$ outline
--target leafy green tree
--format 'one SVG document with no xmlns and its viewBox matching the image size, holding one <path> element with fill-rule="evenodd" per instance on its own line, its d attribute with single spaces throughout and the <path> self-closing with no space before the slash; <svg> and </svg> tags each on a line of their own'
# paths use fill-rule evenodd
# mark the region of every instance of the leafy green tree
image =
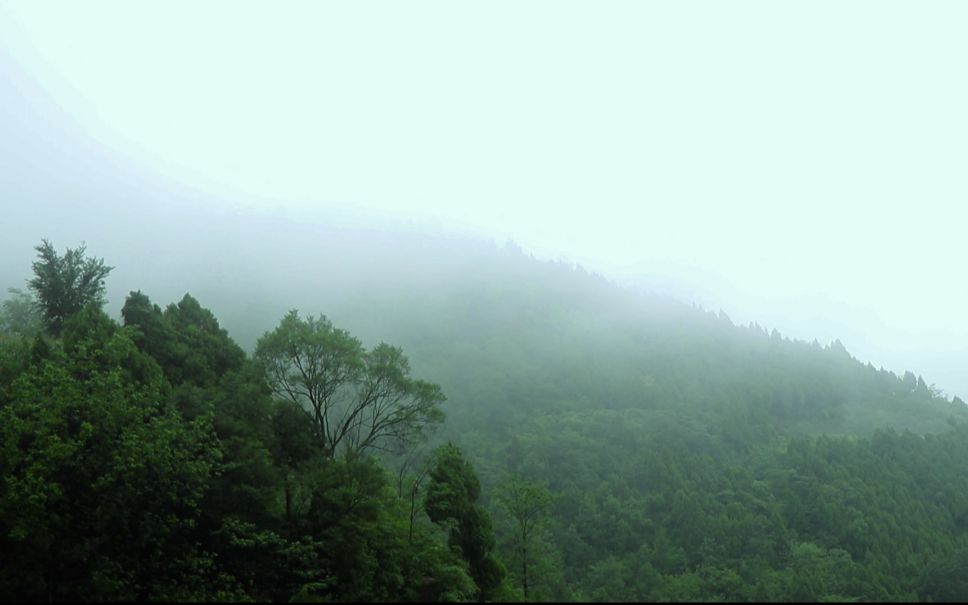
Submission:
<svg viewBox="0 0 968 605">
<path fill-rule="evenodd" d="M 319 580 L 320 559 L 319 546 L 309 538 L 304 536 L 297 540 L 290 540 L 271 530 L 253 523 L 243 521 L 233 516 L 225 518 L 211 537 L 211 546 L 218 556 L 217 573 L 224 577 L 230 577 L 241 594 L 233 600 L 251 600 L 261 602 L 288 602 L 307 585 L 311 585 Z"/>
<path fill-rule="evenodd" d="M 5 479 L 0 498 L 0 592 L 31 600 L 61 600 L 81 598 L 100 600 L 197 599 L 212 596 L 204 570 L 213 563 L 210 555 L 198 548 L 195 525 L 200 513 L 200 503 L 220 454 L 205 418 L 186 424 L 166 403 L 160 392 L 161 371 L 143 370 L 154 363 L 137 350 L 127 331 L 119 329 L 93 305 L 66 322 L 64 344 L 55 341 L 47 358 L 31 366 L 13 381 L 10 400 L 0 410 L 0 472 Z"/>
<path fill-rule="evenodd" d="M 182 382 L 184 362 L 187 352 L 184 344 L 179 342 L 179 338 L 169 320 L 157 305 L 152 304 L 148 296 L 138 291 L 129 294 L 121 310 L 124 326 L 137 329 L 132 338 L 139 348 L 153 358 L 163 370 L 172 384 L 178 384 Z"/>
<path fill-rule="evenodd" d="M 201 386 L 210 386 L 218 383 L 221 378 L 230 372 L 241 370 L 245 364 L 245 352 L 229 336 L 226 330 L 222 328 L 214 314 L 208 309 L 201 306 L 198 300 L 186 293 L 177 304 L 169 304 L 163 315 L 176 334 L 182 355 L 179 360 L 182 370 L 180 380 Z"/>
<path fill-rule="evenodd" d="M 352 601 L 415 601 L 464 600 L 473 595 L 475 587 L 458 556 L 442 546 L 429 532 L 429 527 L 420 527 L 409 537 L 404 502 L 398 498 L 387 479 L 386 473 L 371 456 L 348 458 L 322 458 L 309 473 L 313 487 L 308 509 L 304 518 L 305 530 L 317 547 L 318 563 L 316 578 L 303 587 L 296 599 Z"/>
<path fill-rule="evenodd" d="M 811 601 L 836 599 L 840 600 L 849 599 L 850 577 L 855 566 L 848 553 L 840 549 L 826 549 L 812 543 L 801 543 L 793 546 L 791 566 L 793 573 L 792 599 L 799 601 Z"/>
<path fill-rule="evenodd" d="M 228 372 L 217 386 L 193 390 L 198 402 L 194 407 L 203 410 L 199 417 L 211 417 L 213 430 L 219 441 L 223 456 L 216 475 L 209 484 L 204 504 L 206 516 L 214 527 L 228 517 L 255 524 L 261 528 L 277 529 L 274 519 L 278 509 L 276 503 L 285 483 L 285 470 L 278 465 L 272 456 L 273 436 L 272 419 L 274 404 L 258 370 L 250 364 L 243 370 Z"/>
<path fill-rule="evenodd" d="M 426 453 L 419 448 L 414 448 L 408 451 L 402 452 L 398 457 L 398 467 L 396 471 L 398 496 L 407 503 L 408 511 L 409 534 L 411 541 L 418 516 L 422 511 L 422 496 L 430 471 L 430 461 L 426 459 Z"/>
<path fill-rule="evenodd" d="M 300 406 L 290 401 L 281 400 L 275 403 L 271 423 L 273 434 L 270 449 L 275 464 L 282 471 L 283 481 L 284 512 L 287 526 L 291 529 L 294 521 L 294 512 L 295 500 L 300 489 L 299 475 L 321 452 L 310 423 L 306 423 L 306 411 Z"/>
<path fill-rule="evenodd" d="M 968 602 L 968 577 L 965 572 L 968 567 L 968 548 L 963 548 L 946 557 L 935 561 L 928 565 L 922 574 L 919 583 L 918 592 L 921 599 L 936 602 Z"/>
<path fill-rule="evenodd" d="M 309 418 L 325 456 L 332 457 L 341 452 L 352 456 L 370 450 L 386 449 L 412 440 L 422 434 L 422 430 L 439 422 L 444 418 L 439 406 L 445 399 L 439 386 L 425 381 L 411 378 L 409 363 L 399 348 L 381 344 L 366 352 L 360 342 L 344 330 L 336 328 L 324 317 L 301 319 L 295 310 L 285 316 L 276 329 L 259 339 L 255 357 L 263 365 L 269 385 L 276 395 L 308 408 Z"/>
<path fill-rule="evenodd" d="M 433 453 L 429 481 L 425 495 L 424 508 L 432 522 L 447 528 L 449 545 L 459 550 L 469 567 L 471 576 L 478 588 L 478 598 L 483 601 L 491 600 L 501 584 L 506 572 L 494 554 L 495 538 L 489 514 L 476 503 L 480 496 L 480 483 L 473 468 L 455 445 L 449 443 L 440 447 Z"/>
<path fill-rule="evenodd" d="M 39 259 L 32 264 L 34 277 L 28 281 L 29 288 L 35 294 L 48 330 L 55 335 L 59 335 L 67 319 L 89 304 L 104 305 L 104 281 L 113 268 L 105 265 L 103 259 L 85 257 L 86 248 L 83 244 L 75 249 L 68 248 L 63 256 L 58 255 L 52 244 L 46 238 L 41 245 L 35 247 Z"/>
<path fill-rule="evenodd" d="M 139 348 L 157 361 L 173 388 L 171 399 L 186 420 L 209 416 L 222 453 L 215 475 L 207 487 L 200 526 L 217 538 L 211 548 L 236 548 L 241 529 L 252 527 L 254 544 L 267 539 L 266 529 L 282 530 L 275 523 L 276 502 L 281 491 L 288 495 L 290 470 L 273 459 L 274 435 L 272 422 L 275 406 L 260 369 L 252 363 L 219 325 L 214 315 L 187 293 L 178 304 L 169 305 L 164 312 L 141 292 L 131 292 L 122 310 L 124 320 Z M 226 523 L 235 523 L 233 531 L 226 529 Z"/>
<path fill-rule="evenodd" d="M 243 370 L 246 359 L 244 351 L 231 339 L 210 310 L 205 308 L 188 293 L 176 304 L 171 304 L 163 311 L 140 291 L 130 293 L 122 309 L 122 315 L 125 325 L 137 328 L 138 332 L 134 338 L 140 348 L 154 358 L 162 368 L 171 383 L 176 386 L 186 384 L 204 388 L 216 385 L 230 372 Z"/>
<path fill-rule="evenodd" d="M 536 559 L 535 543 L 537 530 L 548 514 L 552 498 L 551 494 L 544 486 L 526 481 L 515 475 L 508 478 L 498 489 L 497 498 L 510 514 L 514 522 L 513 543 L 516 562 L 524 600 L 528 601 L 534 587 L 534 566 Z"/>
</svg>

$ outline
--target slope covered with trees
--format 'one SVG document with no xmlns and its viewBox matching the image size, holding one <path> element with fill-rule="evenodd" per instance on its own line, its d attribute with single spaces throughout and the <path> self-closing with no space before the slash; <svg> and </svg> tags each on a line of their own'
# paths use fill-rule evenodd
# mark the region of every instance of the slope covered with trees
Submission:
<svg viewBox="0 0 968 605">
<path fill-rule="evenodd" d="M 61 316 L 46 313 L 52 303 L 41 296 L 24 311 L 25 295 L 19 292 L 4 308 L 0 358 L 0 547 L 0 595 L 11 600 L 428 600 L 473 600 L 485 587 L 475 584 L 473 564 L 448 547 L 443 531 L 408 509 L 386 472 L 366 451 L 366 447 L 409 436 L 428 422 L 440 422 L 442 397 L 436 385 L 411 378 L 401 350 L 385 345 L 366 351 L 345 332 L 340 336 L 351 345 L 341 360 L 361 390 L 350 408 L 366 421 L 388 424 L 390 428 L 343 450 L 322 438 L 311 409 L 302 399 L 275 398 L 264 358 L 275 355 L 274 339 L 281 334 L 310 351 L 308 363 L 323 373 L 333 367 L 311 333 L 291 334 L 292 315 L 267 337 L 256 361 L 234 343 L 211 312 L 189 295 L 162 310 L 141 292 L 132 292 L 124 306 L 120 325 L 101 310 L 101 286 L 91 289 L 82 308 Z M 69 285 L 69 265 L 84 252 L 70 249 L 62 258 L 46 243 L 37 249 L 53 268 L 39 272 L 30 289 L 43 293 L 49 282 Z M 502 594 L 504 570 L 497 562 L 486 586 L 487 594 Z M 348 440 L 370 426 L 349 422 Z M 32 315 L 56 319 L 41 330 Z M 441 486 L 460 478 L 440 477 Z"/>
<path fill-rule="evenodd" d="M 127 295 L 117 321 L 102 311 L 108 266 L 79 249 L 60 255 L 45 241 L 28 292 L 12 291 L 0 310 L 0 594 L 12 599 L 203 600 L 955 600 L 967 598 L 961 572 L 968 550 L 968 411 L 960 400 L 949 401 L 913 373 L 898 376 L 857 361 L 839 344 L 803 343 L 660 297 L 631 292 L 568 265 L 539 262 L 514 252 L 478 254 L 436 281 L 396 283 L 342 293 L 308 314 L 231 313 L 241 348 L 210 310 L 188 294 L 163 309 L 138 290 Z M 53 312 L 51 287 L 72 304 Z M 70 266 L 90 271 L 91 280 L 70 281 Z"/>
<path fill-rule="evenodd" d="M 485 259 L 436 288 L 396 291 L 386 297 L 353 301 L 342 314 L 356 331 L 386 334 L 407 348 L 415 368 L 441 382 L 451 405 L 443 433 L 475 457 L 487 493 L 498 494 L 510 473 L 547 488 L 554 498 L 535 538 L 535 563 L 546 566 L 530 591 L 536 598 L 621 600 L 882 599 L 928 596 L 923 574 L 958 555 L 968 537 L 959 522 L 965 501 L 954 486 L 963 484 L 967 409 L 959 399 L 948 400 L 910 371 L 900 376 L 855 360 L 838 341 L 827 345 L 790 340 L 754 325 L 736 326 L 726 317 L 662 298 L 630 292 L 568 265 L 538 262 L 512 252 Z M 515 523 L 498 496 L 490 505 L 503 526 L 504 554 L 511 575 L 521 582 L 521 565 L 515 565 Z M 850 582 L 830 579 L 850 569 Z"/>
</svg>

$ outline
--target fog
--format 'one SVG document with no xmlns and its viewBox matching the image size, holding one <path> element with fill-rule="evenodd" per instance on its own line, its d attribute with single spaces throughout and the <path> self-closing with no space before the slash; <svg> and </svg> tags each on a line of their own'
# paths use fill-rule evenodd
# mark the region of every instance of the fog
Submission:
<svg viewBox="0 0 968 605">
<path fill-rule="evenodd" d="M 59 249 L 86 241 L 89 251 L 117 267 L 108 282 L 113 313 L 128 290 L 142 288 L 162 304 L 185 292 L 247 292 L 237 305 L 324 306 L 335 299 L 308 286 L 326 282 L 362 290 L 420 273 L 447 280 L 449 245 L 464 259 L 510 239 L 534 257 L 578 264 L 628 286 L 659 292 L 806 340 L 841 341 L 856 358 L 899 372 L 910 369 L 949 394 L 968 398 L 968 284 L 964 273 L 968 150 L 968 88 L 963 77 L 968 9 L 963 3 L 767 3 L 419 3 L 266 3 L 86 3 L 0 2 L 0 233 L 0 286 L 22 286 L 39 239 L 49 237 Z M 308 281 L 289 301 L 275 302 L 271 286 Z M 440 259 L 437 269 L 407 265 L 417 257 Z M 271 283 L 252 284 L 252 276 L 271 276 Z M 231 326 L 233 309 L 218 312 Z"/>
</svg>

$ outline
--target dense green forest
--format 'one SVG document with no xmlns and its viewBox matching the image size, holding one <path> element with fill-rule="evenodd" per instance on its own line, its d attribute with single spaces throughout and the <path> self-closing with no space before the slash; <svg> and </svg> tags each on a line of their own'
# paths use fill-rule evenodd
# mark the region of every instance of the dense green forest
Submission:
<svg viewBox="0 0 968 605">
<path fill-rule="evenodd" d="M 858 361 L 840 344 L 807 343 L 661 297 L 627 290 L 566 264 L 537 261 L 515 251 L 482 253 L 434 284 L 397 281 L 326 301 L 329 306 L 271 313 L 290 304 L 279 300 L 229 310 L 233 338 L 212 311 L 189 293 L 162 308 L 144 291 L 129 292 L 116 319 L 103 310 L 112 268 L 80 247 L 61 254 L 47 241 L 38 246 L 31 278 L 0 305 L 0 595 L 7 600 L 536 601 L 781 601 L 966 600 L 968 590 L 968 409 L 908 371 L 902 377 Z"/>
</svg>

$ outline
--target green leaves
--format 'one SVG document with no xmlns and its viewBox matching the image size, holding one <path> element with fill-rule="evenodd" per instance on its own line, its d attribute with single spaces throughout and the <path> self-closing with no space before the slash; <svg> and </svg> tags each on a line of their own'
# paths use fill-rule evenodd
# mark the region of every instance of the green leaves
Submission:
<svg viewBox="0 0 968 605">
<path fill-rule="evenodd" d="M 125 333 L 92 317 L 93 325 L 104 329 L 84 330 L 82 318 L 72 319 L 72 355 L 64 355 L 58 342 L 49 359 L 28 369 L 15 380 L 9 402 L 0 409 L 0 470 L 5 478 L 0 497 L 0 561 L 6 570 L 3 581 L 16 583 L 10 590 L 27 598 L 66 598 L 76 595 L 113 600 L 135 600 L 163 592 L 198 555 L 190 536 L 199 513 L 197 508 L 220 454 L 204 420 L 188 425 L 162 403 L 157 382 L 140 383 L 124 365 L 139 354 Z"/>
<path fill-rule="evenodd" d="M 400 349 L 383 343 L 367 352 L 360 341 L 345 331 L 336 328 L 324 316 L 302 319 L 294 309 L 284 317 L 277 328 L 259 339 L 255 357 L 264 369 L 267 381 L 275 394 L 309 410 L 315 435 L 325 455 L 332 457 L 340 453 L 353 457 L 369 450 L 387 450 L 421 437 L 423 430 L 440 422 L 444 418 L 439 406 L 445 399 L 440 387 L 428 382 L 411 378 L 409 363 Z"/>
<path fill-rule="evenodd" d="M 104 281 L 113 268 L 105 265 L 103 259 L 85 257 L 86 248 L 83 244 L 75 249 L 68 248 L 63 256 L 58 255 L 51 243 L 45 239 L 36 249 L 39 257 L 32 265 L 34 277 L 28 281 L 29 288 L 36 296 L 48 329 L 53 335 L 59 335 L 66 320 L 89 304 L 103 305 Z"/>
<path fill-rule="evenodd" d="M 141 350 L 153 357 L 161 367 L 169 381 L 176 386 L 187 384 L 200 387 L 209 387 L 215 385 L 228 373 L 241 370 L 245 363 L 245 353 L 228 335 L 211 312 L 200 305 L 196 299 L 186 294 L 179 303 L 169 305 L 164 312 L 140 292 L 131 292 L 122 310 L 125 326 L 134 330 L 133 339 Z"/>
<path fill-rule="evenodd" d="M 492 554 L 495 544 L 494 532 L 489 514 L 476 503 L 480 495 L 480 484 L 473 468 L 465 459 L 457 447 L 450 443 L 435 450 L 431 458 L 430 478 L 425 496 L 424 506 L 430 520 L 447 529 L 449 545 L 459 550 L 469 567 L 471 576 L 477 584 L 480 600 L 490 600 L 505 576 L 505 570 Z"/>
<path fill-rule="evenodd" d="M 473 506 L 480 496 L 480 483 L 472 466 L 466 461 L 458 448 L 449 443 L 436 449 L 431 458 L 430 480 L 425 497 L 425 509 L 430 519 L 436 523 L 442 523 L 449 519 L 459 519 L 467 509 Z"/>
<path fill-rule="evenodd" d="M 542 563 L 547 568 L 547 562 L 551 557 L 545 551 L 549 550 L 539 533 L 548 513 L 552 500 L 552 495 L 545 486 L 524 480 L 515 474 L 502 481 L 497 492 L 498 502 L 507 510 L 513 521 L 510 562 L 520 584 L 525 602 L 531 597 L 535 586 L 542 577 L 547 574 L 547 569 L 537 570 Z M 538 549 L 539 543 L 546 548 Z"/>
<path fill-rule="evenodd" d="M 400 348 L 382 344 L 367 352 L 357 339 L 320 317 L 303 320 L 293 311 L 259 343 L 260 363 L 252 363 L 211 314 L 189 295 L 163 311 L 141 292 L 131 292 L 122 310 L 123 328 L 103 313 L 103 279 L 111 269 L 84 257 L 83 247 L 59 257 L 45 240 L 31 285 L 40 301 L 18 292 L 0 308 L 0 595 L 23 600 L 192 601 L 305 600 L 406 601 L 468 600 L 479 592 L 463 560 L 428 522 L 415 514 L 416 488 L 406 504 L 390 486 L 384 471 L 368 453 L 408 444 L 442 419 L 440 386 L 410 377 L 410 365 Z M 462 517 L 463 536 L 492 536 L 480 544 L 486 551 L 494 545 L 488 517 L 480 508 Z M 501 566 L 481 553 L 476 578 L 500 575 Z M 43 309 L 48 332 L 39 331 L 37 309 Z"/>
</svg>

